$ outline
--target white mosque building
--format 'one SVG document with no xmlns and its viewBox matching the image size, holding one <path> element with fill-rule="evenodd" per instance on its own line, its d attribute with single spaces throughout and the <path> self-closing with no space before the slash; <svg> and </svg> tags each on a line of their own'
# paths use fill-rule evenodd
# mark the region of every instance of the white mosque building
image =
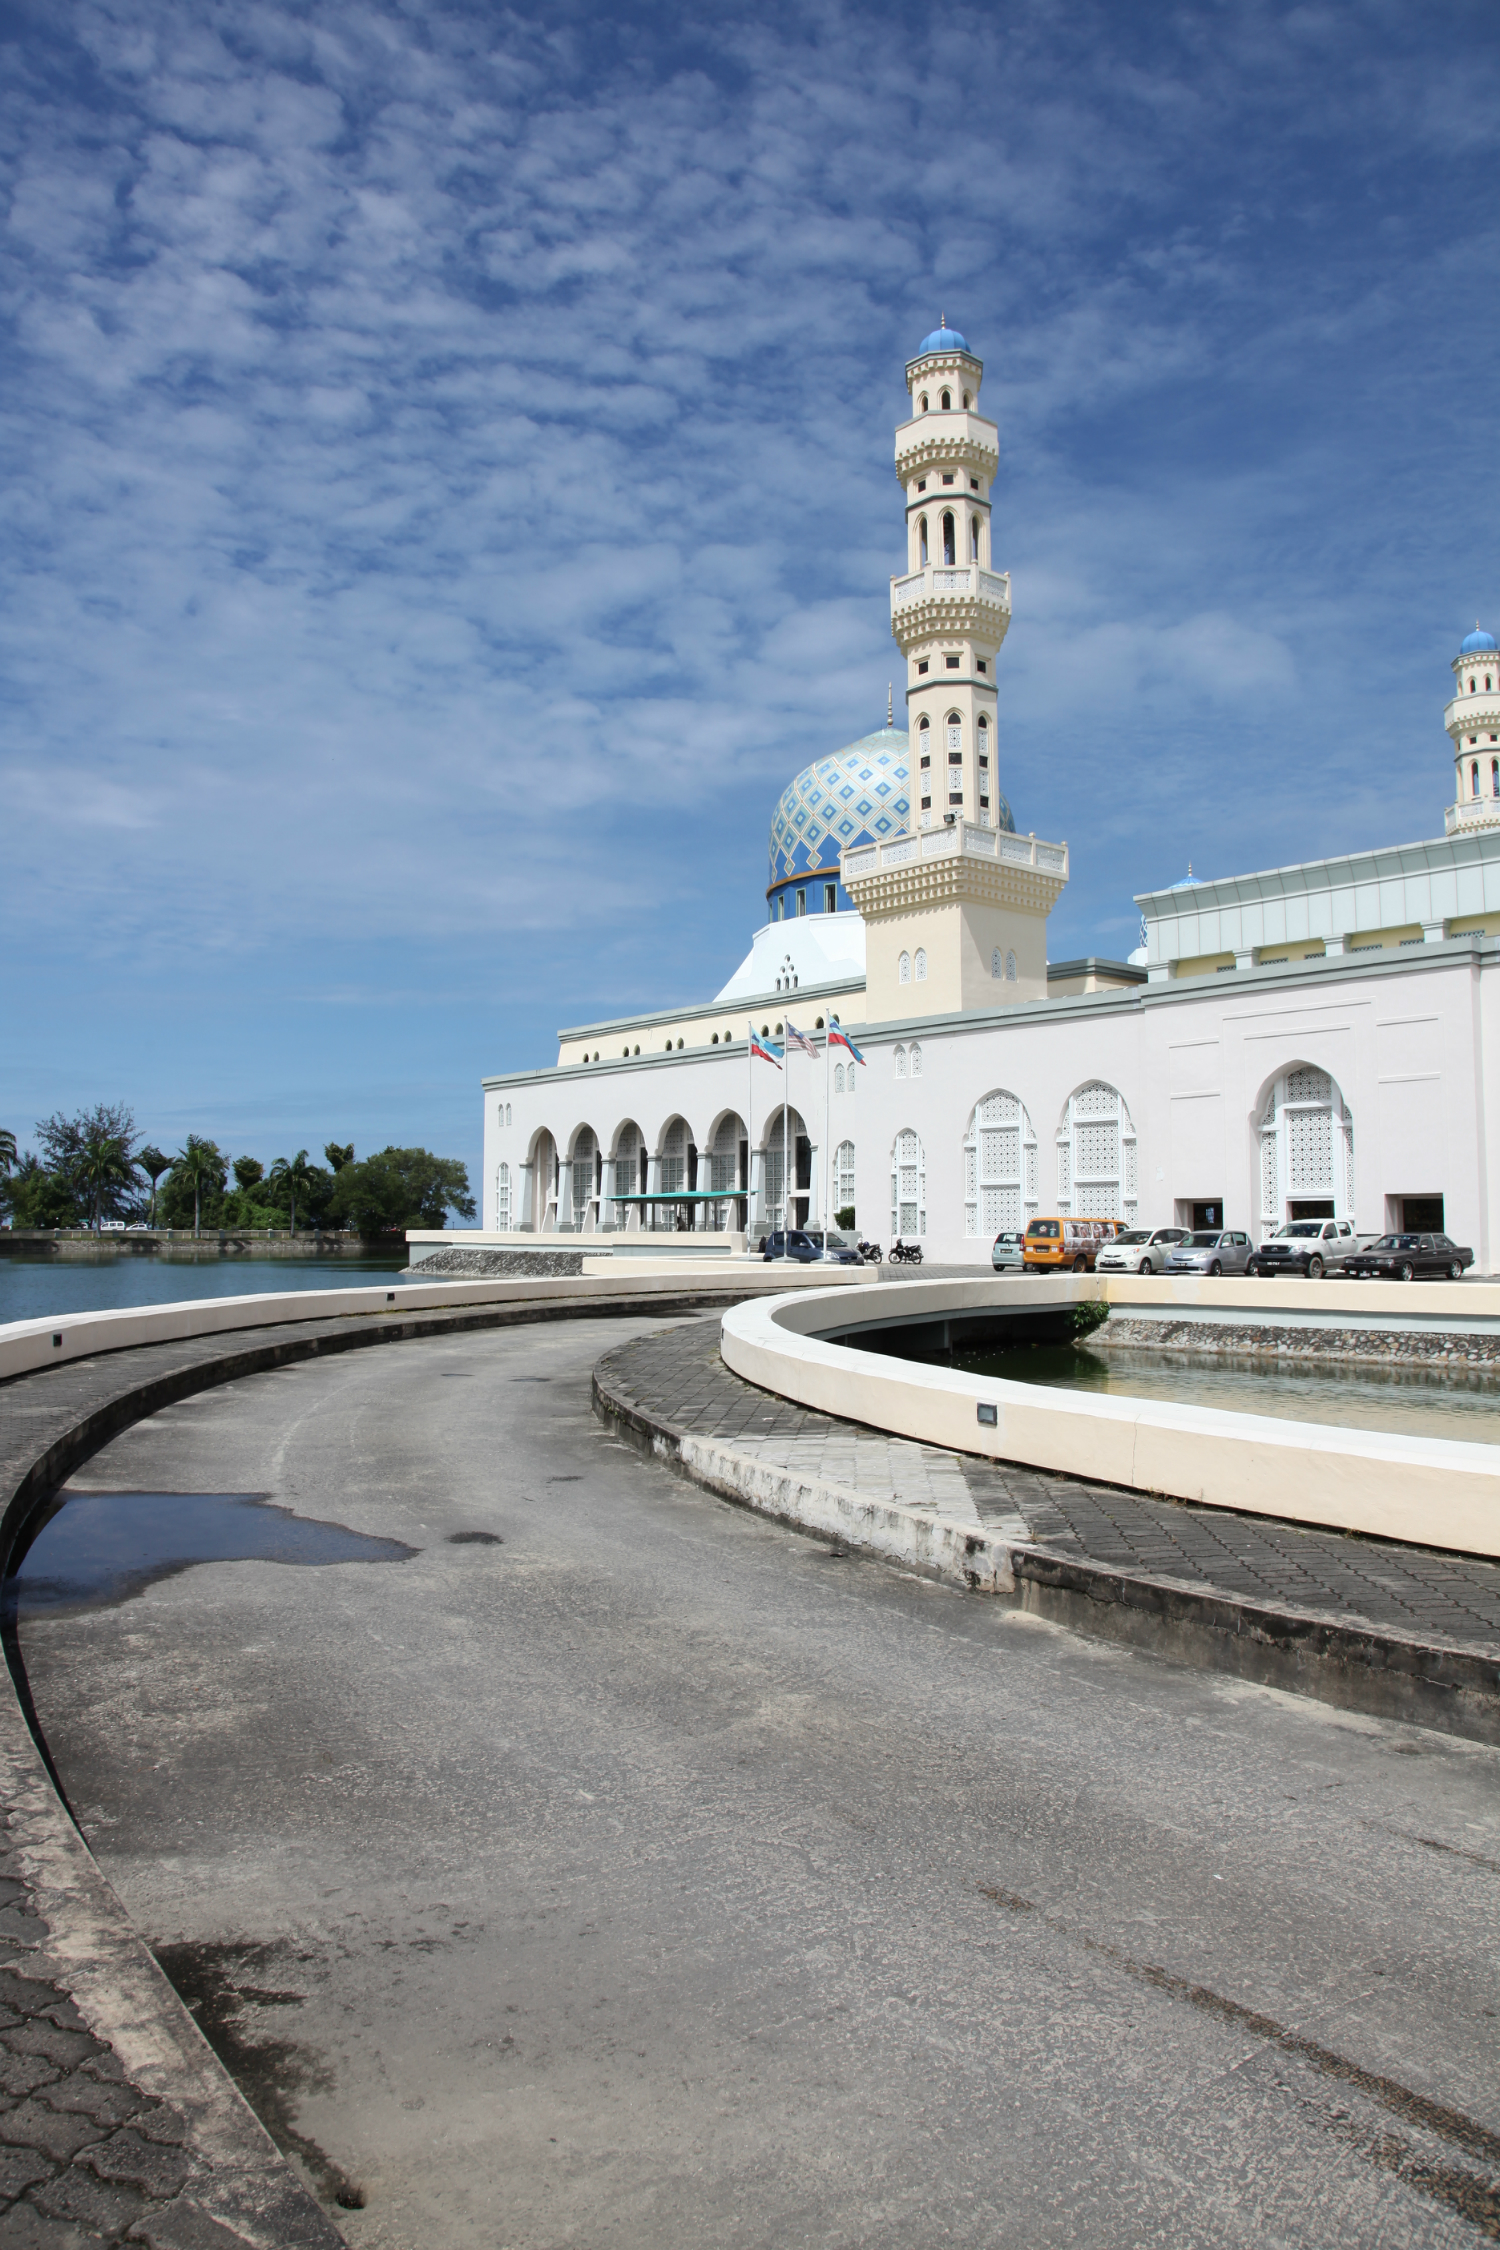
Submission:
<svg viewBox="0 0 1500 2250">
<path fill-rule="evenodd" d="M 1480 629 L 1462 640 L 1446 715 L 1457 780 L 1442 837 L 1141 895 L 1145 945 L 1130 961 L 1048 961 L 1046 918 L 1069 878 L 1067 844 L 1018 833 L 997 776 L 996 669 L 1010 619 L 1010 578 L 994 568 L 990 531 L 997 428 L 977 411 L 984 369 L 959 333 L 940 326 L 905 369 L 913 411 L 896 432 L 895 464 L 906 510 L 906 568 L 890 582 L 892 631 L 905 663 L 905 718 L 811 764 L 786 787 L 771 822 L 767 914 L 743 962 L 711 1000 L 562 1030 L 556 1066 L 484 1079 L 483 1241 L 529 1242 L 548 1232 L 608 1235 L 619 1252 L 691 1226 L 705 1251 L 790 1221 L 815 1227 L 850 1210 L 861 1235 L 920 1240 L 929 1259 L 986 1265 L 995 1232 L 1053 1212 L 1247 1228 L 1258 1238 L 1290 1216 L 1350 1217 L 1360 1230 L 1444 1227 L 1490 1271 L 1500 1250 L 1500 1155 L 1487 1121 L 1500 1118 L 1500 650 Z M 749 1028 L 777 1047 L 789 1014 L 820 1054 L 788 1053 L 783 1070 L 752 1055 Z M 824 1043 L 838 1023 L 864 1058 Z"/>
</svg>

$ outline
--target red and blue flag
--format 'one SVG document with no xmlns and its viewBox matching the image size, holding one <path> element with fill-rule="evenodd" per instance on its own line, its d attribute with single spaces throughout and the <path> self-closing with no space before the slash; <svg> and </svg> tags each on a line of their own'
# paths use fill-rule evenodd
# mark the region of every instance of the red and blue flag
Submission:
<svg viewBox="0 0 1500 2250">
<path fill-rule="evenodd" d="M 753 1024 L 747 1026 L 749 1034 L 749 1047 L 751 1057 L 765 1060 L 780 1068 L 782 1061 L 781 1052 L 770 1039 L 763 1039 L 756 1034 Z"/>
<path fill-rule="evenodd" d="M 853 1059 L 863 1066 L 866 1060 L 852 1041 L 836 1021 L 831 1021 L 828 1032 L 828 1041 L 830 1046 L 840 1046 L 847 1050 Z"/>
</svg>

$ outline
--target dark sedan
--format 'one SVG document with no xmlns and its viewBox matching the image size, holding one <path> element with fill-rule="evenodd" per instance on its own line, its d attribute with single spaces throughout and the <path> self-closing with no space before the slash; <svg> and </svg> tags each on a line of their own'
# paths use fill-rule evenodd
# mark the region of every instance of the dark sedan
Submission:
<svg viewBox="0 0 1500 2250">
<path fill-rule="evenodd" d="M 1408 1234 L 1388 1234 L 1347 1257 L 1343 1269 L 1349 1277 L 1384 1278 L 1411 1281 L 1422 1275 L 1441 1276 L 1457 1281 L 1475 1259 L 1472 1249 L 1454 1244 L 1446 1235 Z"/>
<path fill-rule="evenodd" d="M 785 1258 L 804 1263 L 825 1261 L 853 1265 L 863 1263 L 858 1253 L 842 1236 L 830 1232 L 825 1239 L 823 1232 L 793 1229 L 788 1232 L 777 1230 L 764 1239 L 762 1249 L 764 1259 L 768 1262 Z"/>
</svg>

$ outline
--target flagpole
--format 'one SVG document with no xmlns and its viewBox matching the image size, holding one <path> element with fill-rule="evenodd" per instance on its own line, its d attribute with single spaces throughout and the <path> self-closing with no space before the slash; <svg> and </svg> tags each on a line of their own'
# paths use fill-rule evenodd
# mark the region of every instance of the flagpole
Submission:
<svg viewBox="0 0 1500 2250">
<path fill-rule="evenodd" d="M 831 1067 L 829 1059 L 831 1051 L 831 1041 L 825 1032 L 825 1191 L 824 1216 L 825 1250 L 827 1246 L 827 1235 L 834 1222 L 831 1207 Z"/>
<path fill-rule="evenodd" d="M 747 1023 L 747 1110 L 746 1119 L 747 1141 L 745 1189 L 746 1247 L 748 1252 L 752 1219 L 750 1195 L 752 1183 L 753 1151 L 753 1028 Z"/>
</svg>

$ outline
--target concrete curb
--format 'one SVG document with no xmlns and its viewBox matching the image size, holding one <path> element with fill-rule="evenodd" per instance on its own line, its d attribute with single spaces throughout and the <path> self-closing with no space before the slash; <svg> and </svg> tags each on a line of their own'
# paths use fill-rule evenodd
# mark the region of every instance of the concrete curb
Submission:
<svg viewBox="0 0 1500 2250">
<path fill-rule="evenodd" d="M 835 1539 L 862 1554 L 1005 1602 L 1084 1633 L 1374 1716 L 1399 1720 L 1489 1744 L 1500 1744 L 1500 1662 L 1492 1652 L 1351 1625 L 1336 1616 L 1257 1604 L 1170 1578 L 1148 1578 L 1037 1546 L 777 1467 L 738 1449 L 696 1436 L 649 1412 L 614 1380 L 605 1360 L 595 1369 L 591 1388 L 595 1411 L 638 1445 L 698 1485 L 801 1531 Z"/>
<path fill-rule="evenodd" d="M 131 2240 L 170 2250 L 339 2250 L 345 2239 L 271 2141 L 167 1980 L 59 1799 L 28 1721 L 14 1671 L 0 1699 L 0 1856 L 24 1895 L 0 1929 L 0 1964 L 76 2010 L 79 2027 L 111 2051 L 128 2084 L 144 2101 L 164 2104 L 188 2177 L 131 2228 Z M 583 1317 L 688 1313 L 722 1306 L 726 1289 L 697 1277 L 677 1292 L 645 1291 L 633 1298 L 616 1289 L 434 1309 L 307 1319 L 302 1334 L 292 1322 L 226 1339 L 227 1347 L 151 1373 L 124 1365 L 112 1350 L 0 1384 L 0 1399 L 12 1408 L 23 1394 L 22 1432 L 0 1484 L 0 1576 L 4 1576 L 38 1506 L 54 1487 L 121 1430 L 170 1403 L 254 1373 L 331 1353 L 477 1329 Z M 44 1414 L 53 1376 L 98 1378 L 100 1394 L 89 1407 Z M 180 1335 L 160 1338 L 164 1351 L 209 1341 Z"/>
</svg>

